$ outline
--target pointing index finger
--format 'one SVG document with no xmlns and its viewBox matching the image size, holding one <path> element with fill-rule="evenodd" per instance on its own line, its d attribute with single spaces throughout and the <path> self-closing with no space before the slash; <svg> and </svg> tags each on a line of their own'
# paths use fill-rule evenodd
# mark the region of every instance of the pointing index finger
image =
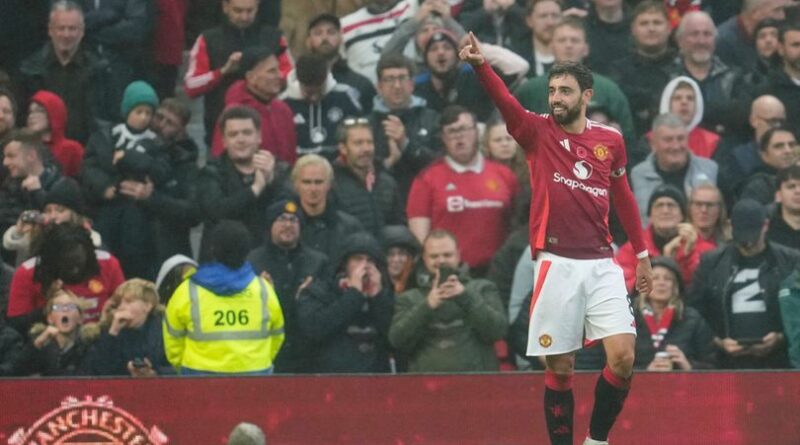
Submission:
<svg viewBox="0 0 800 445">
<path fill-rule="evenodd" d="M 478 48 L 478 44 L 473 32 L 471 30 L 469 33 L 470 43 L 473 48 L 477 50 Z"/>
</svg>

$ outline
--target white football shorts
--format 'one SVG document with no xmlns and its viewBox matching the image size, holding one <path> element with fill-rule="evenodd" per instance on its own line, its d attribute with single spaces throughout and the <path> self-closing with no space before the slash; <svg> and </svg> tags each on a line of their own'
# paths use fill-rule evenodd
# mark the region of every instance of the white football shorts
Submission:
<svg viewBox="0 0 800 445">
<path fill-rule="evenodd" d="M 534 288 L 531 303 L 527 355 L 534 356 L 563 354 L 581 349 L 586 341 L 593 341 L 617 334 L 636 334 L 635 321 L 628 297 L 622 268 L 610 258 L 592 259 L 574 259 L 562 257 L 548 252 L 538 252 L 534 267 Z"/>
</svg>

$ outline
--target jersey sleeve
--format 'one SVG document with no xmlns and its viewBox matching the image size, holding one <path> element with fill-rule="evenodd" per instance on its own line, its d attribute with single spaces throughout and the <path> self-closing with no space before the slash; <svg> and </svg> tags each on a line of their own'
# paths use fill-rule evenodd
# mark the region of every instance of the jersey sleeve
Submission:
<svg viewBox="0 0 800 445">
<path fill-rule="evenodd" d="M 427 179 L 427 175 L 423 172 L 413 181 L 411 189 L 409 193 L 406 213 L 408 218 L 422 217 L 433 218 L 433 191 Z"/>
<path fill-rule="evenodd" d="M 535 140 L 537 132 L 537 121 L 544 121 L 544 118 L 525 109 L 510 92 L 504 83 L 494 71 L 488 63 L 484 63 L 474 68 L 480 82 L 495 104 L 503 117 L 508 131 L 527 152 L 535 149 Z"/>
<path fill-rule="evenodd" d="M 35 302 L 37 290 L 33 282 L 33 268 L 28 269 L 21 265 L 14 274 L 11 282 L 7 307 L 7 314 L 8 318 L 28 314 L 36 309 Z"/>
<path fill-rule="evenodd" d="M 216 88 L 223 78 L 220 69 L 211 69 L 209 56 L 207 50 L 207 46 L 203 35 L 200 34 L 190 52 L 188 69 L 184 78 L 184 88 L 187 94 L 193 98 L 203 95 Z"/>
</svg>

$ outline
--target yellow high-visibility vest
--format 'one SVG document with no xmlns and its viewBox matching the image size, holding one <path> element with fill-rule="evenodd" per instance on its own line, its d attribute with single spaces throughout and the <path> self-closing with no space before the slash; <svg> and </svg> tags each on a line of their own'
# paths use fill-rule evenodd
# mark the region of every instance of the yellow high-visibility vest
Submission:
<svg viewBox="0 0 800 445">
<path fill-rule="evenodd" d="M 244 290 L 232 295 L 217 295 L 209 290 L 194 283 L 191 279 L 183 282 L 176 290 L 168 304 L 163 328 L 166 357 L 177 370 L 186 369 L 196 371 L 218 373 L 236 373 L 269 372 L 284 340 L 284 319 L 278 298 L 272 286 L 260 277 L 255 277 Z"/>
</svg>

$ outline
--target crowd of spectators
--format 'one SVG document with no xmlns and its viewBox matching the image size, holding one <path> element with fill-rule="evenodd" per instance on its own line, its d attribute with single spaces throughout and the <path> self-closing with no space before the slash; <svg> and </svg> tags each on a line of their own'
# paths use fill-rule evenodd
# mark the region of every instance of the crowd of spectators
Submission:
<svg viewBox="0 0 800 445">
<path fill-rule="evenodd" d="M 455 372 L 542 368 L 541 362 L 524 356 L 533 276 L 527 226 L 531 189 L 525 153 L 510 136 L 470 66 L 459 61 L 458 50 L 470 30 L 480 39 L 487 61 L 529 111 L 549 113 L 547 71 L 557 62 L 584 62 L 594 71 L 594 95 L 587 109 L 591 121 L 618 129 L 627 143 L 627 170 L 640 211 L 654 270 L 654 292 L 640 296 L 632 289 L 636 259 L 615 215 L 609 215 L 615 258 L 624 271 L 638 330 L 636 367 L 652 371 L 800 367 L 800 2 L 796 0 L 356 0 L 333 2 L 306 0 L 41 0 L 4 2 L 0 10 L 0 231 L 3 235 L 0 292 L 0 367 L 1 376 L 328 373 Z M 603 354 L 590 347 L 578 353 L 577 368 L 602 368 Z M 573 184 L 593 173 L 577 163 L 571 173 Z M 564 149 L 598 153 L 598 147 L 571 147 Z"/>
</svg>

